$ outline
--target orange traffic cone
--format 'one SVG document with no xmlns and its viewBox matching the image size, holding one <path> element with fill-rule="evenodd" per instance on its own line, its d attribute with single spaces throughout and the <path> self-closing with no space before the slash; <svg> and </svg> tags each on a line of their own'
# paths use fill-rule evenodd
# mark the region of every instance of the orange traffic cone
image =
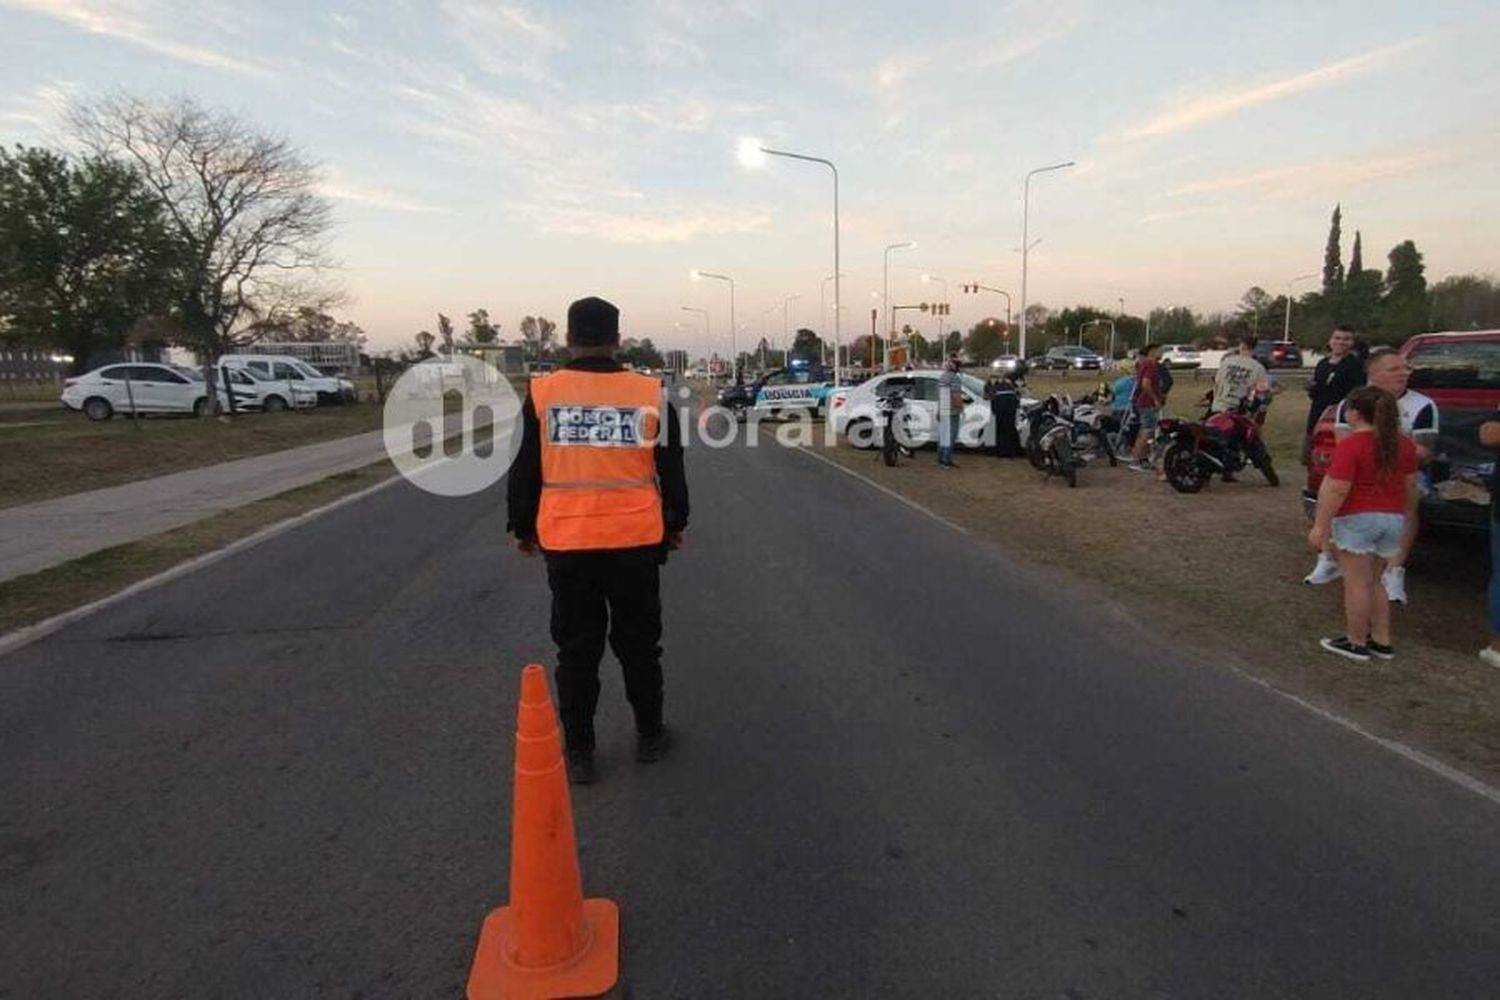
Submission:
<svg viewBox="0 0 1500 1000">
<path fill-rule="evenodd" d="M 618 978 L 619 916 L 616 904 L 608 899 L 583 899 L 572 813 L 557 721 L 542 667 L 531 664 L 524 669 L 518 714 L 509 905 L 492 911 L 483 923 L 468 984 L 468 1000 L 505 1000 L 596 996 L 611 990 Z"/>
</svg>

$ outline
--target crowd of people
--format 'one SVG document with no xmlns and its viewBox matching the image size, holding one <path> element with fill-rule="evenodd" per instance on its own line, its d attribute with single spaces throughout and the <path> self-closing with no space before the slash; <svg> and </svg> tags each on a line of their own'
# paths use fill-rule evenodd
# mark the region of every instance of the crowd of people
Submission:
<svg viewBox="0 0 1500 1000">
<path fill-rule="evenodd" d="M 1322 481 L 1308 541 L 1318 557 L 1303 582 L 1318 586 L 1343 580 L 1345 616 L 1344 633 L 1321 638 L 1319 646 L 1327 652 L 1357 661 L 1394 658 L 1390 604 L 1408 602 L 1405 567 L 1419 531 L 1419 501 L 1431 482 L 1424 469 L 1434 456 L 1439 429 L 1439 411 L 1433 400 L 1408 386 L 1412 370 L 1404 355 L 1391 348 L 1368 349 L 1351 327 L 1337 326 L 1330 334 L 1327 354 L 1319 360 L 1306 387 L 1309 403 L 1301 451 L 1303 465 L 1313 462 L 1313 444 L 1319 424 L 1330 417 L 1334 430 L 1333 452 Z M 1162 475 L 1151 455 L 1162 410 L 1173 387 L 1173 372 L 1158 358 L 1156 345 L 1147 344 L 1099 394 L 1132 447 L 1128 469 Z M 1268 398 L 1281 388 L 1255 354 L 1256 338 L 1246 335 L 1219 364 L 1208 403 L 1211 412 L 1234 411 L 1260 394 Z M 1022 454 L 1015 430 L 1024 367 L 1002 379 L 991 379 L 987 392 L 997 428 L 995 454 L 1005 458 Z M 1491 477 L 1491 573 L 1487 603 L 1491 641 L 1478 655 L 1485 662 L 1500 669 L 1500 505 L 1500 466 Z M 1500 419 L 1483 424 L 1479 434 L 1482 446 L 1500 452 Z M 950 465 L 955 427 L 942 427 L 946 449 L 939 447 L 939 464 Z M 957 391 L 956 373 L 943 390 Z M 957 373 L 957 358 L 949 360 L 949 372 Z"/>
</svg>

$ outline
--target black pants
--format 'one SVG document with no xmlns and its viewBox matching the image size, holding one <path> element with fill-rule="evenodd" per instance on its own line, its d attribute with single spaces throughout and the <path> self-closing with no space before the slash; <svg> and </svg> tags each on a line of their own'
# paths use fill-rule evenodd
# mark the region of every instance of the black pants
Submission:
<svg viewBox="0 0 1500 1000">
<path fill-rule="evenodd" d="M 1023 454 L 1016 421 L 1019 407 L 1019 397 L 1014 391 L 996 392 L 991 398 L 990 403 L 995 430 L 995 435 L 993 451 L 996 457 L 1007 458 L 1019 457 Z"/>
<path fill-rule="evenodd" d="M 662 725 L 663 679 L 660 662 L 661 606 L 659 591 L 659 551 L 655 549 L 550 554 L 547 558 L 548 579 L 552 594 L 551 634 L 559 650 L 555 675 L 561 721 L 568 749 L 589 750 L 595 746 L 594 719 L 600 689 L 599 670 L 606 639 L 622 667 L 627 698 L 634 711 L 638 734 L 654 734 Z"/>
</svg>

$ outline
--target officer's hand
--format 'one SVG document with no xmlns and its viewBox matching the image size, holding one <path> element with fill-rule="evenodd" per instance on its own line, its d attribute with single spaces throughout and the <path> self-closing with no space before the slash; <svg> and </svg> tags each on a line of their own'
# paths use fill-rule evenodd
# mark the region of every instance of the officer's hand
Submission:
<svg viewBox="0 0 1500 1000">
<path fill-rule="evenodd" d="M 684 541 L 683 533 L 679 531 L 668 532 L 667 539 L 669 549 L 676 550 L 682 548 Z"/>
<path fill-rule="evenodd" d="M 517 549 L 525 556 L 529 558 L 534 557 L 537 551 L 535 541 L 528 539 L 517 539 L 516 544 Z"/>
</svg>

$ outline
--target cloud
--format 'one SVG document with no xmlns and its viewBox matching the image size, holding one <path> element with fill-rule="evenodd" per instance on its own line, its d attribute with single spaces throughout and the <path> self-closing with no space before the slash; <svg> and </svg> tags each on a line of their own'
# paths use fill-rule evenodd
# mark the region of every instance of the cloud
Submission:
<svg viewBox="0 0 1500 1000">
<path fill-rule="evenodd" d="M 683 242 L 706 236 L 749 233 L 765 229 L 771 222 L 771 213 L 763 209 L 748 209 L 731 206 L 672 203 L 657 208 L 648 206 L 626 211 L 550 205 L 525 204 L 512 206 L 539 229 L 545 232 L 588 237 L 617 244 L 657 244 Z"/>
<path fill-rule="evenodd" d="M 364 187 L 352 181 L 336 168 L 328 168 L 320 187 L 321 193 L 327 197 L 399 212 L 451 214 L 451 210 L 380 189 Z"/>
<path fill-rule="evenodd" d="M 1416 38 L 1275 81 L 1254 86 L 1226 89 L 1191 98 L 1161 110 L 1156 116 L 1142 123 L 1127 127 L 1116 137 L 1116 141 L 1127 142 L 1177 133 L 1232 116 L 1248 109 L 1337 84 L 1388 65 L 1407 52 L 1426 43 L 1426 38 Z"/>
<path fill-rule="evenodd" d="M 561 29 L 545 21 L 532 11 L 515 4 L 498 4 L 473 0 L 445 0 L 440 9 L 449 20 L 452 32 L 485 72 L 500 76 L 516 76 L 533 83 L 552 83 L 547 63 L 553 55 L 567 48 L 567 40 Z"/>
<path fill-rule="evenodd" d="M 0 0 L 0 6 L 48 17 L 87 33 L 118 39 L 183 62 L 251 77 L 266 78 L 272 74 L 269 68 L 257 62 L 229 55 L 207 47 L 180 42 L 166 36 L 165 25 L 180 19 L 179 15 L 164 10 L 154 18 L 144 18 L 146 9 L 138 7 L 134 14 L 98 0 Z"/>
<path fill-rule="evenodd" d="M 1471 147 L 1454 144 L 1407 152 L 1392 152 L 1290 165 L 1241 174 L 1206 178 L 1181 185 L 1169 193 L 1174 196 L 1218 193 L 1250 190 L 1270 198 L 1282 199 L 1322 193 L 1339 194 L 1353 187 L 1428 170 L 1458 161 L 1473 151 Z"/>
<path fill-rule="evenodd" d="M 27 94 L 11 97 L 0 105 L 0 123 L 28 128 L 44 133 L 57 127 L 75 95 L 81 90 L 81 84 L 69 81 L 55 81 L 37 86 Z"/>
</svg>

